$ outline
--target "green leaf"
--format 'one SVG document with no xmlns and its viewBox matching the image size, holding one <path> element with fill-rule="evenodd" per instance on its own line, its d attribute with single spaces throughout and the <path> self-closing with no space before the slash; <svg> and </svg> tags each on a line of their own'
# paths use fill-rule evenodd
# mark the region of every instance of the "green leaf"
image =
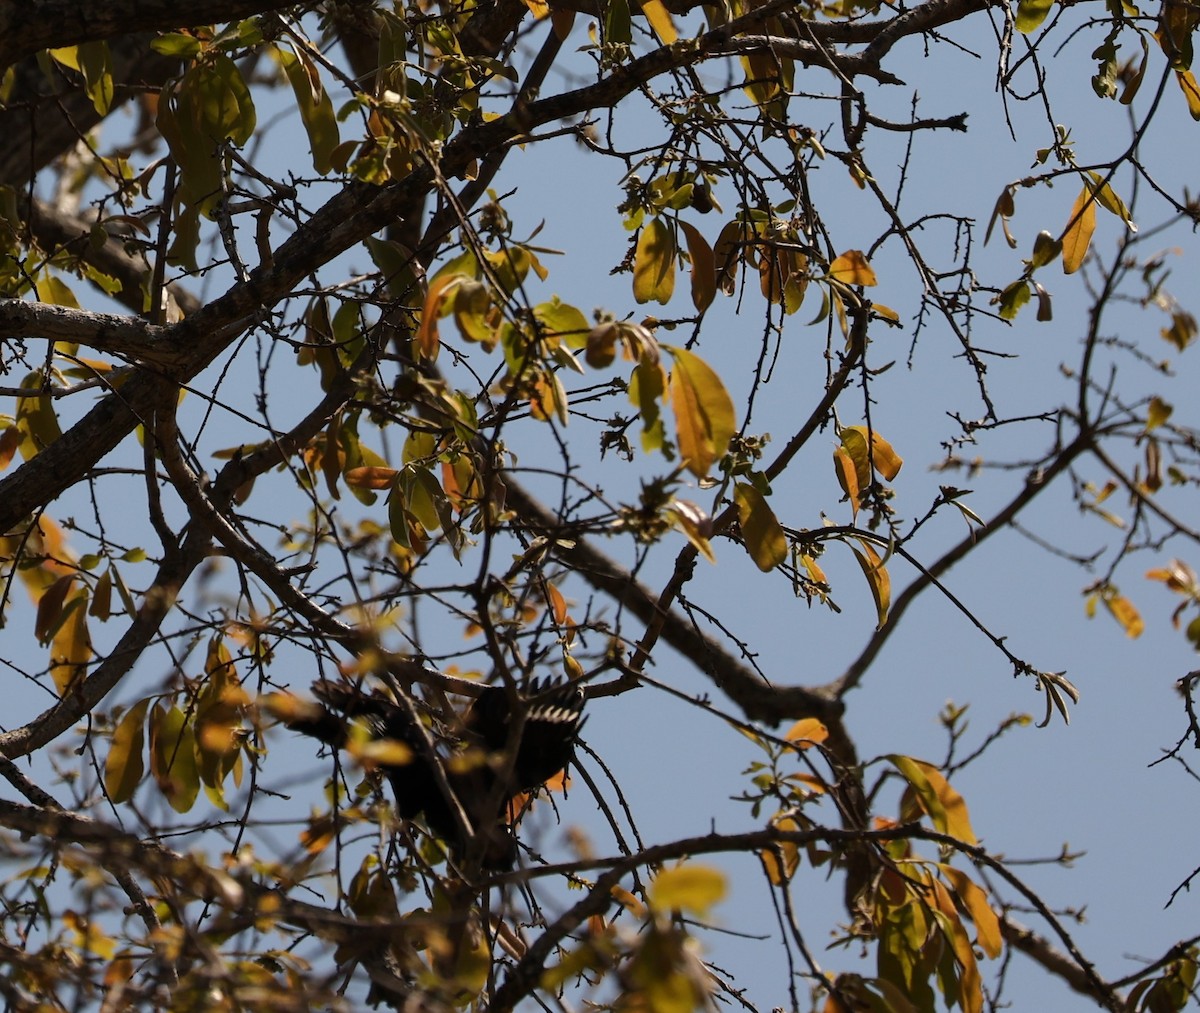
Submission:
<svg viewBox="0 0 1200 1013">
<path fill-rule="evenodd" d="M 563 303 L 556 294 L 549 302 L 542 303 L 534 307 L 534 316 L 540 323 L 547 338 L 561 340 L 570 348 L 582 348 L 586 346 L 591 327 L 583 313 L 574 306 Z"/>
<path fill-rule="evenodd" d="M 1018 312 L 1030 300 L 1030 287 L 1026 279 L 1021 278 L 1007 286 L 1001 293 L 998 299 L 1000 308 L 999 313 L 1001 319 L 1012 321 L 1016 317 Z"/>
<path fill-rule="evenodd" d="M 632 41 L 632 30 L 630 10 L 627 0 L 609 0 L 604 23 L 604 42 L 610 45 L 629 45 Z"/>
<path fill-rule="evenodd" d="M 1020 0 L 1017 11 L 1016 24 L 1018 31 L 1027 34 L 1037 29 L 1046 18 L 1054 0 Z"/>
<path fill-rule="evenodd" d="M 298 46 L 294 51 L 282 48 L 276 48 L 276 55 L 286 74 L 295 94 L 302 122 L 308 135 L 314 169 L 323 176 L 333 169 L 332 154 L 340 142 L 338 125 L 330 97 L 322 85 L 315 65 L 302 48 Z"/>
<path fill-rule="evenodd" d="M 175 811 L 182 813 L 190 811 L 199 793 L 200 780 L 196 762 L 196 751 L 194 733 L 182 710 L 177 705 L 167 709 L 157 704 L 151 714 L 150 724 L 150 760 L 151 772 L 164 796 Z"/>
<path fill-rule="evenodd" d="M 163 55 L 174 56 L 184 59 L 195 57 L 202 51 L 201 41 L 193 36 L 179 33 L 167 33 L 151 40 L 150 45 L 153 50 Z"/>
<path fill-rule="evenodd" d="M 53 400 L 48 394 L 32 394 L 17 398 L 16 415 L 16 425 L 21 435 L 19 450 L 24 460 L 30 460 L 61 436 L 62 432 L 53 405 Z M 42 387 L 42 374 L 34 372 L 28 375 L 21 383 L 22 390 L 36 391 Z"/>
</svg>

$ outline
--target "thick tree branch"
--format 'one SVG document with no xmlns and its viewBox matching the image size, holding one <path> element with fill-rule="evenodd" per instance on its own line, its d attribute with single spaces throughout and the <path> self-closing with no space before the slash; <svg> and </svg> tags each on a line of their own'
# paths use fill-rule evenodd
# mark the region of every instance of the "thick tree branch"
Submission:
<svg viewBox="0 0 1200 1013">
<path fill-rule="evenodd" d="M 98 313 L 51 304 L 13 299 L 0 299 L 0 337 L 74 342 L 125 360 L 135 360 L 165 366 L 174 365 L 185 359 L 184 351 L 173 346 L 168 328 L 154 325 L 142 318 Z"/>
<path fill-rule="evenodd" d="M 0 69 L 44 49 L 65 47 L 85 42 L 103 40 L 136 32 L 157 32 L 228 21 L 297 5 L 279 0 L 194 0 L 183 6 L 175 0 L 29 0 L 23 2 L 6 1 L 0 4 Z"/>
</svg>

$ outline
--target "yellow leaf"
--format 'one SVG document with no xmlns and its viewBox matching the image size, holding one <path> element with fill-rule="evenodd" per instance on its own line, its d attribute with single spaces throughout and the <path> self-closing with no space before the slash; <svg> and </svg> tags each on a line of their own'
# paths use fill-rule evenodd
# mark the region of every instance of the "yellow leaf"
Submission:
<svg viewBox="0 0 1200 1013">
<path fill-rule="evenodd" d="M 858 478 L 858 471 L 855 460 L 843 446 L 835 446 L 833 453 L 835 472 L 841 487 L 850 502 L 853 514 L 857 514 L 860 503 L 860 488 Z"/>
<path fill-rule="evenodd" d="M 758 489 L 747 483 L 736 483 L 735 496 L 743 538 L 748 552 L 758 568 L 764 572 L 770 572 L 786 559 L 788 550 L 787 538 L 775 515 Z"/>
<path fill-rule="evenodd" d="M 790 881 L 800 863 L 800 850 L 798 845 L 789 841 L 782 841 L 760 851 L 760 857 L 771 883 L 777 886 Z M 775 828 L 790 832 L 799 831 L 803 829 L 796 819 L 789 816 L 772 818 L 772 824 Z"/>
<path fill-rule="evenodd" d="M 877 284 L 876 275 L 863 254 L 857 250 L 850 250 L 840 255 L 830 264 L 829 271 L 830 277 L 847 285 L 873 286 Z"/>
<path fill-rule="evenodd" d="M 971 826 L 965 801 L 949 784 L 939 770 L 926 762 L 898 754 L 885 756 L 912 787 L 921 807 L 929 816 L 937 830 L 966 844 L 975 845 L 977 841 Z"/>
<path fill-rule="evenodd" d="M 674 366 L 670 374 L 669 389 L 680 455 L 689 471 L 698 477 L 705 477 L 713 463 L 723 456 L 736 429 L 733 403 L 721 380 L 704 361 L 692 353 L 682 349 L 669 349 L 674 359 Z"/>
<path fill-rule="evenodd" d="M 689 912 L 702 917 L 725 896 L 726 880 L 724 874 L 716 869 L 708 866 L 686 863 L 662 871 L 649 886 L 649 898 L 652 906 L 657 912 L 667 913 L 677 910 Z"/>
<path fill-rule="evenodd" d="M 1190 70 L 1183 71 L 1176 71 L 1177 80 L 1186 100 L 1192 118 L 1200 121 L 1200 85 Z"/>
<path fill-rule="evenodd" d="M 853 549 L 871 589 L 877 612 L 877 630 L 886 624 L 890 607 L 890 577 L 882 560 L 870 542 L 859 540 L 863 550 Z"/>
<path fill-rule="evenodd" d="M 842 428 L 839 434 L 842 444 L 854 461 L 860 488 L 869 483 L 871 466 L 887 481 L 893 480 L 901 469 L 903 461 L 888 441 L 881 436 L 877 430 L 870 430 L 870 451 L 868 455 L 867 446 L 868 427 L 863 426 L 851 426 Z"/>
<path fill-rule="evenodd" d="M 413 758 L 413 750 L 402 741 L 391 739 L 371 739 L 360 743 L 352 741 L 347 745 L 347 752 L 367 768 L 378 766 L 394 767 L 409 764 Z"/>
<path fill-rule="evenodd" d="M 670 45 L 677 40 L 678 34 L 670 14 L 662 0 L 642 0 L 642 10 L 654 31 L 665 45 Z"/>
<path fill-rule="evenodd" d="M 935 879 L 930 879 L 928 883 L 933 895 L 935 920 L 951 947 L 959 967 L 957 984 L 958 1000 L 963 1013 L 982 1013 L 983 1001 L 982 982 L 974 952 L 957 910 L 944 885 Z"/>
<path fill-rule="evenodd" d="M 1003 943 L 999 919 L 988 902 L 987 893 L 960 870 L 947 865 L 938 866 L 942 873 L 951 883 L 975 925 L 978 945 L 990 959 L 994 959 L 1002 953 Z"/>
<path fill-rule="evenodd" d="M 145 721 L 150 702 L 148 698 L 140 701 L 124 715 L 114 731 L 111 747 L 105 765 L 104 779 L 106 792 L 113 803 L 119 804 L 129 800 L 142 780 L 144 769 L 143 753 L 145 738 Z"/>
<path fill-rule="evenodd" d="M 803 554 L 800 558 L 800 562 L 804 567 L 810 578 L 814 583 L 824 584 L 828 583 L 825 573 L 813 557 L 807 554 Z"/>
<path fill-rule="evenodd" d="M 784 738 L 790 742 L 798 743 L 802 749 L 824 742 L 828 737 L 829 733 L 827 727 L 817 718 L 810 717 L 799 720 L 785 733 Z"/>
<path fill-rule="evenodd" d="M 1173 411 L 1173 406 L 1167 403 L 1157 395 L 1152 397 L 1148 407 L 1145 428 L 1149 431 L 1165 423 L 1170 417 Z"/>
<path fill-rule="evenodd" d="M 1121 626 L 1129 638 L 1134 639 L 1138 638 L 1144 630 L 1144 622 L 1138 611 L 1129 599 L 1119 594 L 1104 595 L 1104 602 L 1111 614 Z"/>
<path fill-rule="evenodd" d="M 676 246 L 673 232 L 661 218 L 657 217 L 642 227 L 636 247 L 634 262 L 633 294 L 638 303 L 645 303 L 652 300 L 664 305 L 670 301 L 674 291 Z"/>
<path fill-rule="evenodd" d="M 1078 196 L 1072 209 L 1068 225 L 1062 239 L 1063 249 L 1062 257 L 1064 273 L 1069 274 L 1077 271 L 1082 264 L 1090 244 L 1095 229 L 1096 213 L 1096 205 L 1089 188 L 1085 186 Z"/>
<path fill-rule="evenodd" d="M 83 678 L 86 665 L 92 655 L 87 619 L 88 592 L 86 588 L 82 588 L 68 599 L 63 611 L 64 617 L 51 642 L 50 653 L 51 675 L 57 690 L 63 695 L 78 680 Z"/>
</svg>

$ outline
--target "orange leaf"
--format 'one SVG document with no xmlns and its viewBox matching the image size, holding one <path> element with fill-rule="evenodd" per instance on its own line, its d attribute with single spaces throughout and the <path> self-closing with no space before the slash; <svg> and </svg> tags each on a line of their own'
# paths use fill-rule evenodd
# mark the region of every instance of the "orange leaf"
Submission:
<svg viewBox="0 0 1200 1013">
<path fill-rule="evenodd" d="M 705 310 L 713 301 L 716 291 L 716 272 L 714 252 L 702 235 L 695 227 L 681 220 L 679 224 L 683 231 L 691 261 L 691 295 L 694 306 L 699 311 Z"/>
<path fill-rule="evenodd" d="M 784 738 L 790 742 L 797 742 L 803 750 L 821 742 L 825 742 L 829 734 L 827 727 L 819 719 L 810 717 L 799 720 L 785 733 Z"/>
<path fill-rule="evenodd" d="M 877 284 L 877 277 L 863 254 L 857 250 L 849 250 L 839 256 L 829 265 L 829 277 L 848 285 L 873 286 Z"/>
<path fill-rule="evenodd" d="M 886 624 L 890 607 L 890 578 L 883 561 L 870 543 L 860 540 L 863 552 L 852 548 L 868 581 L 876 605 L 878 622 L 877 629 L 881 628 Z"/>
<path fill-rule="evenodd" d="M 368 466 L 350 468 L 345 473 L 344 478 L 347 484 L 361 488 L 374 489 L 384 489 L 392 486 L 399 471 L 390 467 Z"/>
</svg>

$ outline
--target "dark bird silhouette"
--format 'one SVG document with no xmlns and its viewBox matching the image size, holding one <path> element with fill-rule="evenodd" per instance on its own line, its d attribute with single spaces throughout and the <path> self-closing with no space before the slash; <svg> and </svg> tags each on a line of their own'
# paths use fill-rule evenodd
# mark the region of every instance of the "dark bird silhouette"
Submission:
<svg viewBox="0 0 1200 1013">
<path fill-rule="evenodd" d="M 583 721 L 584 694 L 576 684 L 555 680 L 533 680 L 524 694 L 512 694 L 503 686 L 486 686 L 454 727 L 419 729 L 415 712 L 379 692 L 368 692 L 352 684 L 321 680 L 314 684 L 313 693 L 322 703 L 302 705 L 289 714 L 276 711 L 287 726 L 340 749 L 350 740 L 346 719 L 358 719 L 368 727 L 372 739 L 402 743 L 412 756 L 405 764 L 379 763 L 391 786 L 398 814 L 407 821 L 422 817 L 430 830 L 449 845 L 456 858 L 467 856 L 472 838 L 481 842 L 481 863 L 492 871 L 511 867 L 516 855 L 516 842 L 505 818 L 513 798 L 535 790 L 570 763 Z M 436 763 L 450 792 L 444 791 L 433 768 Z"/>
</svg>

